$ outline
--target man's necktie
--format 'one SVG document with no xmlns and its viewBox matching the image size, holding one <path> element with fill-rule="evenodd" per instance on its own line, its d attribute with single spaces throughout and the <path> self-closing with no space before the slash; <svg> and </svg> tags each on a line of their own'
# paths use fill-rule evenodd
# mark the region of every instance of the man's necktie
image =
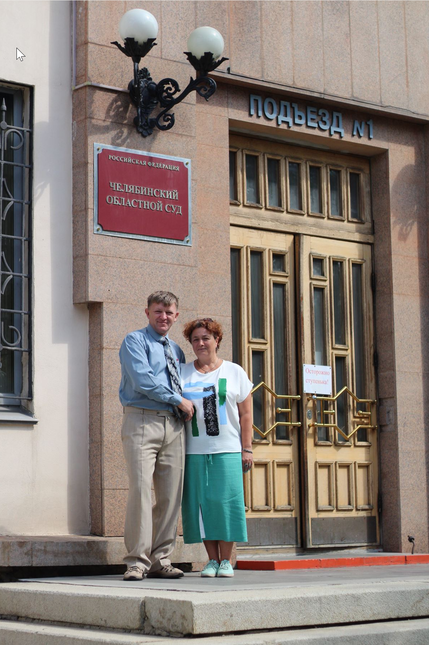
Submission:
<svg viewBox="0 0 429 645">
<path fill-rule="evenodd" d="M 164 337 L 160 340 L 164 347 L 164 351 L 166 362 L 167 369 L 169 373 L 172 387 L 173 391 L 181 395 L 182 395 L 182 391 L 180 379 L 176 361 L 173 355 L 170 344 L 168 339 Z M 181 412 L 177 406 L 173 406 L 174 414 L 179 418 L 181 418 Z"/>
</svg>

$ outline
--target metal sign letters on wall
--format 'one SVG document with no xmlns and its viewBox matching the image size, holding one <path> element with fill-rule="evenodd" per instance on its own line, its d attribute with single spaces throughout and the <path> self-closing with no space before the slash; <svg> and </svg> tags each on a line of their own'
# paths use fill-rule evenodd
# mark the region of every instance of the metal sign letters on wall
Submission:
<svg viewBox="0 0 429 645">
<path fill-rule="evenodd" d="M 276 121 L 278 126 L 285 125 L 288 129 L 297 126 L 305 126 L 311 129 L 317 129 L 328 132 L 330 136 L 338 135 L 341 139 L 344 137 L 343 117 L 341 112 L 335 111 L 330 112 L 326 109 L 309 106 L 300 108 L 297 103 L 292 103 L 285 101 L 278 101 L 270 97 L 264 99 L 258 95 L 251 94 L 249 100 L 249 115 L 259 118 L 263 115 L 267 120 Z M 373 139 L 373 123 L 372 119 L 360 121 L 355 119 L 353 123 L 352 133 L 352 137 L 358 136 L 360 139 L 366 134 L 369 140 Z"/>
<path fill-rule="evenodd" d="M 191 163 L 189 159 L 179 158 L 94 143 L 94 233 L 99 234 L 155 241 L 174 244 L 191 245 Z"/>
</svg>

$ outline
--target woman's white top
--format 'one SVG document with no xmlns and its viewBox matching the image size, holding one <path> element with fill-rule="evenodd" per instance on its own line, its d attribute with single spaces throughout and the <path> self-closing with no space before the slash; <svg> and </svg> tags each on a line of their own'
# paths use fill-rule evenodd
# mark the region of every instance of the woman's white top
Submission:
<svg viewBox="0 0 429 645">
<path fill-rule="evenodd" d="M 223 361 L 219 368 L 211 372 L 204 374 L 196 370 L 193 362 L 181 366 L 181 372 L 183 397 L 193 402 L 195 412 L 192 421 L 186 422 L 186 454 L 211 454 L 229 452 L 241 452 L 241 433 L 237 403 L 243 402 L 252 390 L 253 385 L 242 368 L 237 364 L 227 361 Z"/>
</svg>

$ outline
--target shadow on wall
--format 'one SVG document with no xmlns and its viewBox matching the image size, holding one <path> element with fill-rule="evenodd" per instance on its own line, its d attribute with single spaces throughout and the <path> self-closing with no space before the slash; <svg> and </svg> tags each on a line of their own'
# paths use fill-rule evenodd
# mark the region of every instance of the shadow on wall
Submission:
<svg viewBox="0 0 429 645">
<path fill-rule="evenodd" d="M 110 141 L 103 140 L 104 143 L 108 143 L 117 147 L 127 147 L 127 144 L 133 131 L 133 125 L 132 121 L 135 114 L 135 108 L 131 105 L 128 93 L 112 93 L 112 91 L 95 88 L 91 88 L 89 91 L 90 100 L 87 112 L 91 115 L 94 103 L 94 98 L 97 92 L 101 92 L 107 96 L 112 96 L 104 115 L 103 121 L 94 119 L 91 122 L 91 133 L 94 135 L 106 135 L 110 136 Z M 93 113 L 96 114 L 95 108 Z"/>
<path fill-rule="evenodd" d="M 414 227 L 419 227 L 419 219 L 425 218 L 424 207 L 422 207 L 422 200 L 421 189 L 425 190 L 421 185 L 421 176 L 415 177 L 419 169 L 417 165 L 409 164 L 401 169 L 394 182 L 391 191 L 391 202 L 401 206 L 393 214 L 393 228 L 398 230 L 398 239 L 401 243 L 407 241 Z"/>
<path fill-rule="evenodd" d="M 408 289 L 399 295 L 404 309 L 409 302 L 409 325 L 405 331 L 409 339 L 410 365 L 395 365 L 398 372 L 407 372 L 409 391 L 422 394 L 422 408 L 420 413 L 417 399 L 415 403 L 417 414 L 413 415 L 410 409 L 410 424 L 416 423 L 417 428 L 404 428 L 408 442 L 414 434 L 416 443 L 407 445 L 411 460 L 416 451 L 420 452 L 423 441 L 425 448 L 426 477 L 417 484 L 414 480 L 402 483 L 408 488 L 413 487 L 422 503 L 427 505 L 426 509 L 415 507 L 412 512 L 414 517 L 418 515 L 418 526 L 402 525 L 402 549 L 406 552 L 410 547 L 407 541 L 407 534 L 412 534 L 415 538 L 417 553 L 427 552 L 429 548 L 428 526 L 429 508 L 429 433 L 426 429 L 425 420 L 429 419 L 429 304 L 428 221 L 427 214 L 429 205 L 424 172 L 429 173 L 425 166 L 428 162 L 421 153 L 416 155 L 416 163 L 405 166 L 396 177 L 392 187 L 392 201 L 397 206 L 393 216 L 393 230 L 397 232 L 397 240 L 400 246 L 397 271 L 405 271 L 401 282 Z M 416 275 L 413 274 L 413 265 L 418 258 Z M 414 366 L 413 362 L 421 356 L 421 362 Z M 408 274 L 407 260 L 409 257 L 411 270 Z M 400 317 L 404 321 L 404 311 Z M 408 241 L 408 248 L 403 246 Z M 417 421 L 422 418 L 422 425 Z M 419 150 L 424 150 L 423 144 Z M 424 433 L 423 439 L 419 433 Z M 413 385 L 410 379 L 415 380 Z"/>
</svg>

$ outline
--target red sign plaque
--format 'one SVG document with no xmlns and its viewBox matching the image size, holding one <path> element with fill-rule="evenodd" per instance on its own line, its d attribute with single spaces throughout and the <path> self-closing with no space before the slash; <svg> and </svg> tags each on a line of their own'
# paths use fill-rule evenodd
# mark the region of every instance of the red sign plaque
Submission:
<svg viewBox="0 0 429 645">
<path fill-rule="evenodd" d="M 191 214 L 190 210 L 191 164 L 189 159 L 172 157 L 98 144 L 94 144 L 94 180 L 95 184 L 94 197 L 94 232 L 100 234 L 130 237 L 177 244 L 191 245 Z"/>
</svg>

